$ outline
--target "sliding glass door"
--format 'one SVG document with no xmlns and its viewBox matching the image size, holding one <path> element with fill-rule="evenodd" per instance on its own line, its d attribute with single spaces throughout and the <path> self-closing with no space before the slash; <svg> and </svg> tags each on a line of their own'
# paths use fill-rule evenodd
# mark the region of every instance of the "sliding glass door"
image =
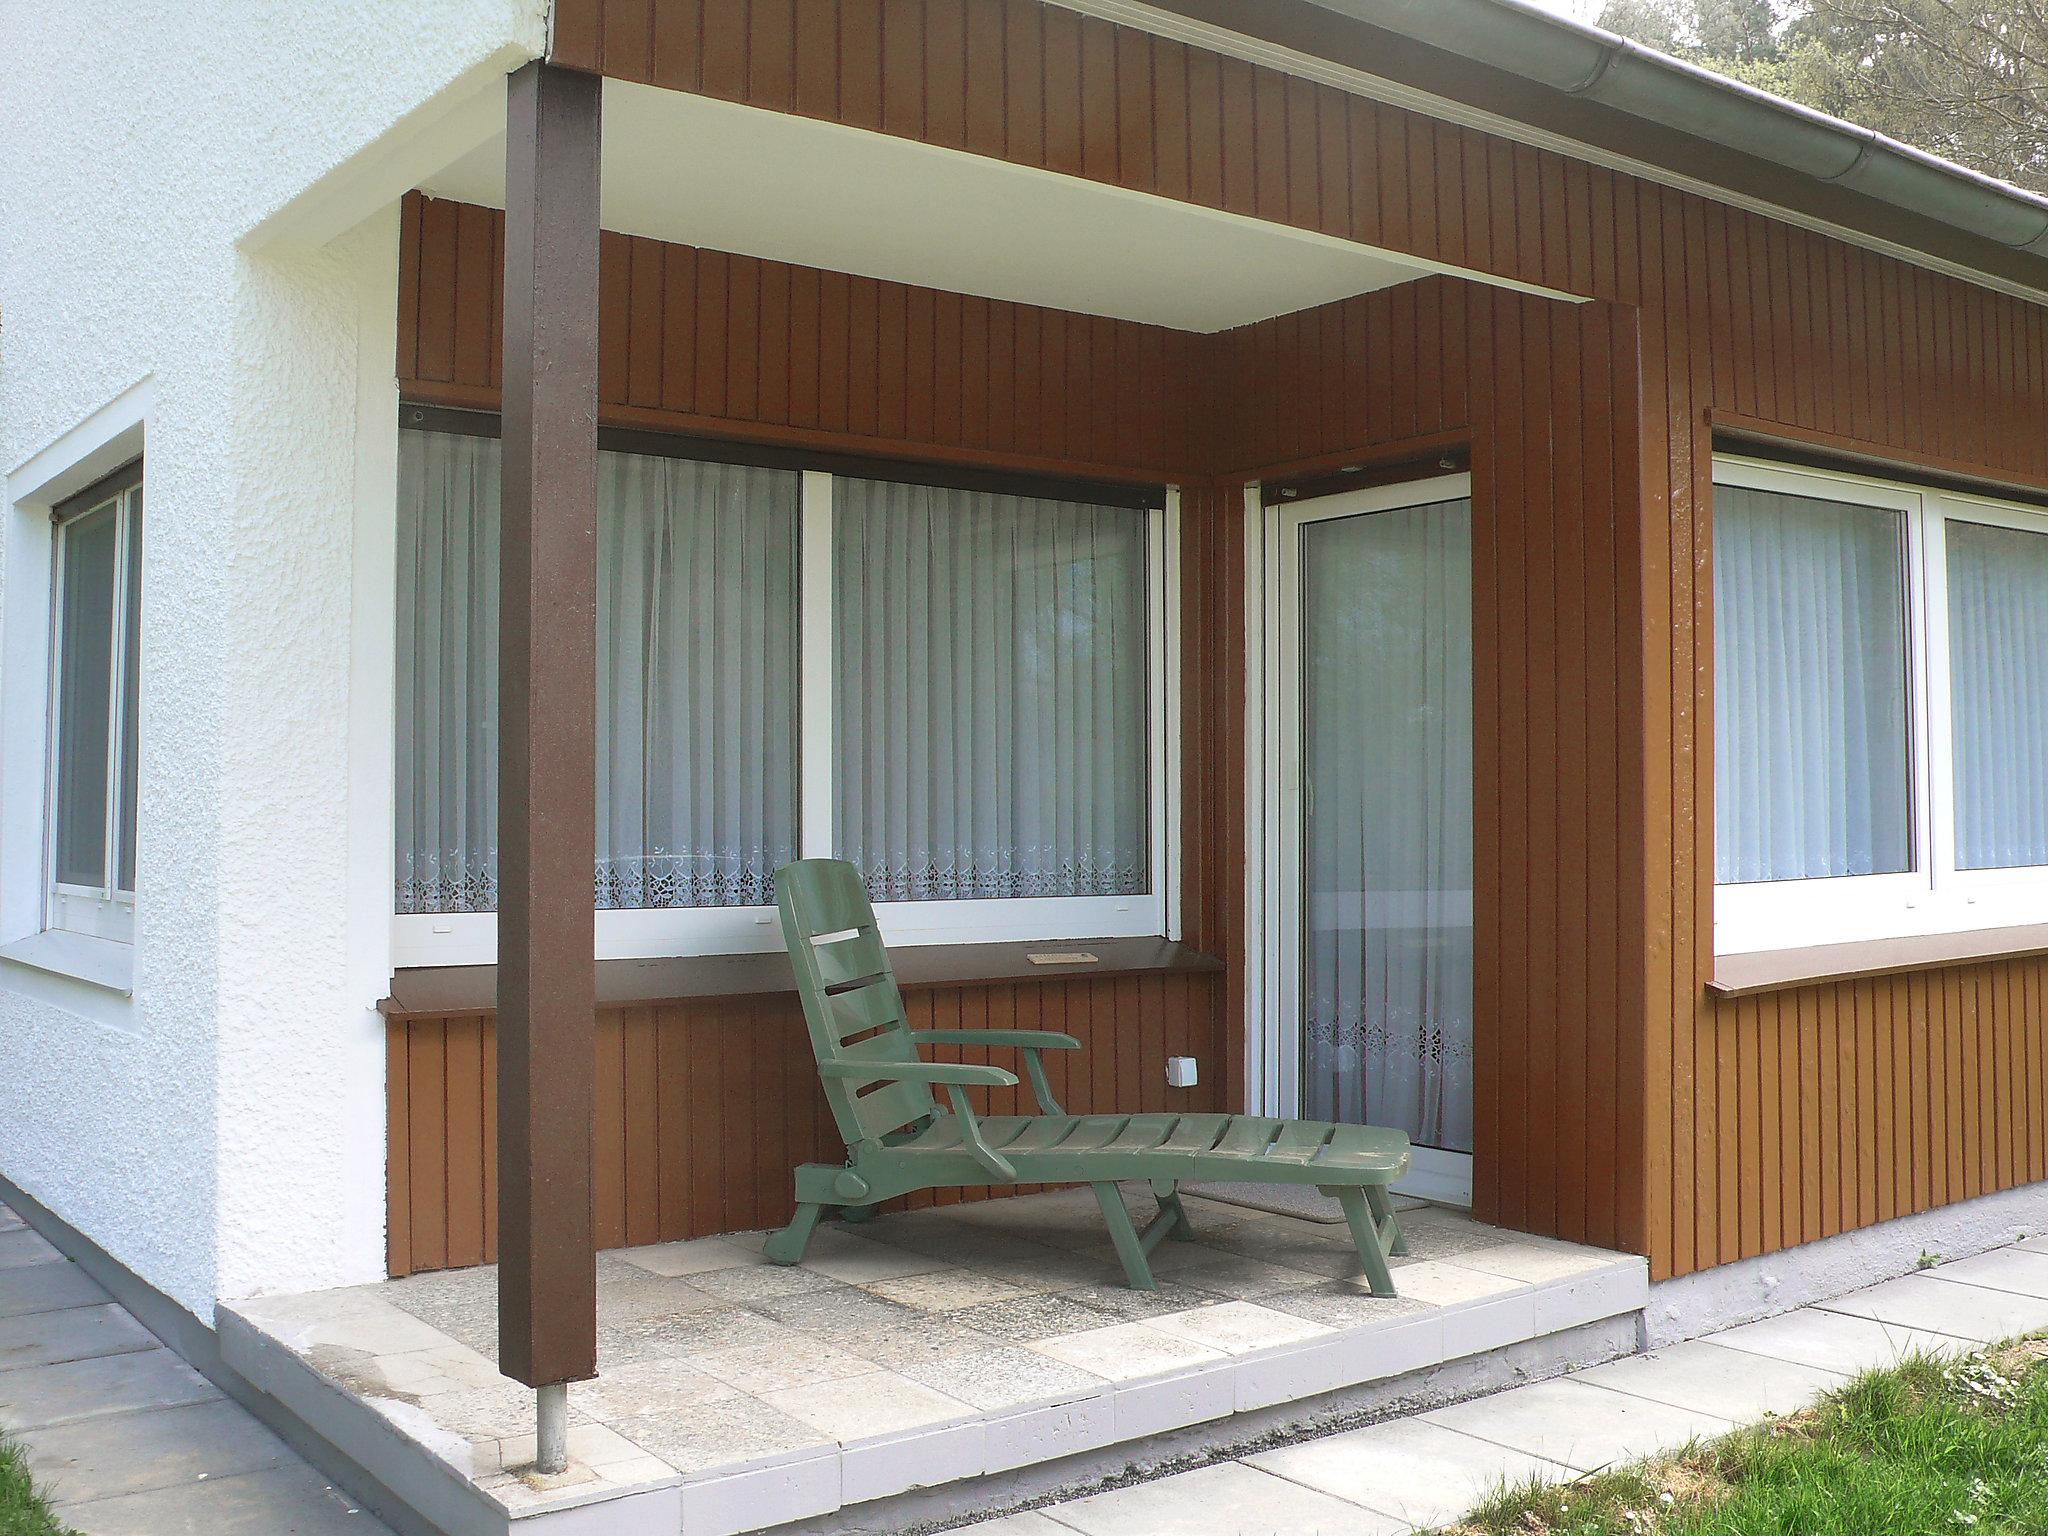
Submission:
<svg viewBox="0 0 2048 1536">
<path fill-rule="evenodd" d="M 1281 533 L 1285 776 L 1293 804 L 1281 816 L 1283 907 L 1283 1037 L 1294 1041 L 1294 1098 L 1304 1116 L 1403 1128 L 1418 1147 L 1413 1193 L 1469 1201 L 1473 1118 L 1473 925 L 1471 514 L 1468 485 L 1455 479 L 1354 493 L 1289 507 Z"/>
</svg>

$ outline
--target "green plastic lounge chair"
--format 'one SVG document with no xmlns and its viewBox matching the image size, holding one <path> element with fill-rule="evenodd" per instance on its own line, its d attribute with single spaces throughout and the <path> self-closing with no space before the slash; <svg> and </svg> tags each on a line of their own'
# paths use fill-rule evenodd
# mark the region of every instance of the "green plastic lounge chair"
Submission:
<svg viewBox="0 0 2048 1536">
<path fill-rule="evenodd" d="M 770 1236 L 764 1252 L 776 1264 L 798 1264 L 820 1217 L 831 1207 L 859 1221 L 880 1201 L 922 1190 L 998 1184 L 1090 1184 L 1131 1288 L 1155 1289 L 1148 1256 L 1167 1236 L 1194 1236 L 1177 1190 L 1183 1181 L 1313 1184 L 1340 1203 L 1374 1296 L 1396 1295 L 1387 1257 L 1406 1252 L 1387 1190 L 1410 1164 L 1410 1140 L 1399 1130 L 1221 1114 L 1066 1115 L 1053 1097 L 1042 1052 L 1080 1047 L 1071 1035 L 1023 1030 L 912 1031 L 862 880 L 849 863 L 813 858 L 785 866 L 775 876 L 781 919 L 826 1097 L 849 1154 L 843 1166 L 805 1165 L 795 1169 L 796 1214 L 788 1226 Z M 1041 1112 L 1034 1116 L 977 1116 L 966 1094 L 971 1086 L 1015 1086 L 1018 1077 L 1003 1068 L 922 1060 L 920 1043 L 1018 1049 Z M 1133 1226 L 1118 1181 L 1148 1181 L 1161 1211 L 1142 1234 Z M 939 1105 L 932 1090 L 942 1085 L 951 1107 Z"/>
</svg>

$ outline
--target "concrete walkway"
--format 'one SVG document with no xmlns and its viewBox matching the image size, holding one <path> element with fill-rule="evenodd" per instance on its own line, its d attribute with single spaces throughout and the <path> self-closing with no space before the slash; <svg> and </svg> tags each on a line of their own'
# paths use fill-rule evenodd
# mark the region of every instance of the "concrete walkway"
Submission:
<svg viewBox="0 0 2048 1536">
<path fill-rule="evenodd" d="M 1348 1536 L 1387 1536 L 1454 1523 L 1503 1482 L 1560 1481 L 1799 1409 L 1866 1369 L 1891 1365 L 1907 1352 L 1960 1353 L 2013 1335 L 2048 1329 L 2048 1238 L 2037 1238 L 1683 1344 L 1419 1415 L 1303 1442 L 968 1527 L 977 1536 Z"/>
<path fill-rule="evenodd" d="M 60 1520 L 87 1536 L 391 1536 L 387 1527 L 354 1504 L 259 1423 L 132 1319 L 87 1275 L 0 1204 L 0 1428 L 25 1445 L 33 1472 Z"/>
</svg>

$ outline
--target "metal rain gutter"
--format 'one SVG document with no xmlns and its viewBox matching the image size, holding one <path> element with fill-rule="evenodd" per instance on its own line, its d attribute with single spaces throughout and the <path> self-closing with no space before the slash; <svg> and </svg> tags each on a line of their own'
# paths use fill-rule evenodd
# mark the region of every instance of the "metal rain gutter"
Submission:
<svg viewBox="0 0 2048 1536">
<path fill-rule="evenodd" d="M 1311 0 L 1315 5 L 1533 81 L 1850 190 L 2014 249 L 2048 257 L 2048 200 L 1880 134 L 1644 47 L 1603 29 L 1538 9 L 1526 0 Z"/>
</svg>

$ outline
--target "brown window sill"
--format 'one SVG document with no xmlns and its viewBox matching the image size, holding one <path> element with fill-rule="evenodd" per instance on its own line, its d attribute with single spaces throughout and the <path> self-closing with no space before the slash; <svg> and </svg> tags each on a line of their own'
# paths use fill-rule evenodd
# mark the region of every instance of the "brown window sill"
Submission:
<svg viewBox="0 0 2048 1536">
<path fill-rule="evenodd" d="M 1946 934 L 1917 936 L 1717 957 L 1707 991 L 1718 996 L 1736 997 L 1860 978 L 2048 954 L 2048 923 Z"/>
<path fill-rule="evenodd" d="M 895 947 L 890 954 L 900 984 L 907 990 L 943 986 L 996 985 L 1040 980 L 1222 970 L 1220 959 L 1160 937 Z M 786 956 L 780 953 L 608 961 L 596 964 L 599 1007 L 639 1006 L 701 998 L 794 993 L 794 981 Z M 397 972 L 379 1010 L 390 1018 L 473 1016 L 495 1012 L 497 981 L 495 965 L 405 969 Z M 1077 953 L 1095 956 L 1090 963 L 1036 964 L 1030 956 Z"/>
</svg>

